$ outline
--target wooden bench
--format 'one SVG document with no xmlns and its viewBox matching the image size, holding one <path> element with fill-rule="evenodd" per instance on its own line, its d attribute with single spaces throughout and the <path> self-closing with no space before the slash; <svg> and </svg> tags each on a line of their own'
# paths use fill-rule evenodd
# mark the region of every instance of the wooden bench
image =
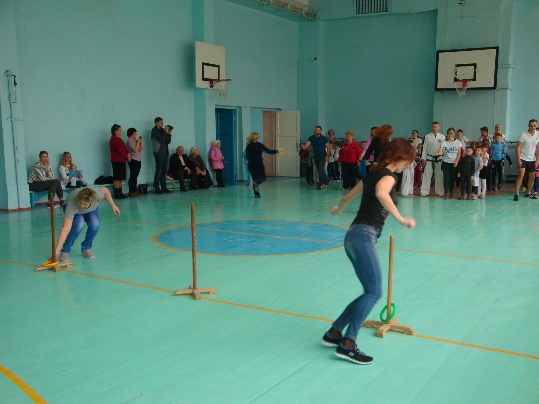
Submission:
<svg viewBox="0 0 539 404">
<path fill-rule="evenodd" d="M 30 203 L 30 207 L 34 207 L 36 203 L 36 201 L 46 196 L 48 196 L 48 191 L 43 191 L 39 192 L 29 191 Z M 90 184 L 85 187 L 91 188 L 106 187 L 110 190 L 109 191 L 113 192 L 113 184 L 92 185 Z M 64 194 L 68 194 L 74 190 L 79 189 L 77 188 L 66 188 L 63 190 Z M 42 202 L 39 204 L 44 204 L 48 203 L 48 199 L 47 202 Z"/>
</svg>

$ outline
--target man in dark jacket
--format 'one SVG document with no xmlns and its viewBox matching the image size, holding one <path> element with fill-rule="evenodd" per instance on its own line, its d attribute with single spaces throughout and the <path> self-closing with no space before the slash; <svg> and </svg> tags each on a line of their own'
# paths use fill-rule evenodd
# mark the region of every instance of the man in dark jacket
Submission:
<svg viewBox="0 0 539 404">
<path fill-rule="evenodd" d="M 172 126 L 167 126 L 166 131 L 163 127 L 163 119 L 157 116 L 154 120 L 155 125 L 151 132 L 151 140 L 156 166 L 154 178 L 154 189 L 156 194 L 168 193 L 172 192 L 166 188 L 166 184 L 167 162 L 169 154 L 168 145 L 171 141 Z"/>
<path fill-rule="evenodd" d="M 182 146 L 178 146 L 175 154 L 171 156 L 170 160 L 169 169 L 169 174 L 180 182 L 180 191 L 184 192 L 188 190 L 185 185 L 185 178 L 191 178 L 191 185 L 196 184 L 196 171 L 194 166 L 192 162 L 187 155 L 184 154 L 184 149 Z"/>
</svg>

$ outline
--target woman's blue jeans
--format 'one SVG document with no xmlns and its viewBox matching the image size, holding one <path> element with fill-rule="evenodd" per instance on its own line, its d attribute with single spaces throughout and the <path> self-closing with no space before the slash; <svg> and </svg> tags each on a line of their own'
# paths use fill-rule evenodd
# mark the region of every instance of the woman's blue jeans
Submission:
<svg viewBox="0 0 539 404">
<path fill-rule="evenodd" d="M 356 341 L 358 333 L 368 315 L 376 303 L 382 296 L 382 276 L 379 259 L 376 249 L 376 242 L 382 230 L 371 226 L 363 224 L 357 224 L 350 227 L 345 237 L 344 245 L 345 251 L 353 266 L 357 276 L 364 289 L 364 293 L 349 304 L 333 324 L 333 327 L 339 331 L 347 338 L 351 340 Z M 343 331 L 346 326 L 348 326 L 345 334 Z"/>
<path fill-rule="evenodd" d="M 73 219 L 72 226 L 61 251 L 65 253 L 70 253 L 72 246 L 80 234 L 86 221 L 88 227 L 85 238 L 81 245 L 81 251 L 87 250 L 91 249 L 93 241 L 100 228 L 100 220 L 98 212 L 98 209 L 95 210 L 82 215 L 76 214 Z"/>
</svg>

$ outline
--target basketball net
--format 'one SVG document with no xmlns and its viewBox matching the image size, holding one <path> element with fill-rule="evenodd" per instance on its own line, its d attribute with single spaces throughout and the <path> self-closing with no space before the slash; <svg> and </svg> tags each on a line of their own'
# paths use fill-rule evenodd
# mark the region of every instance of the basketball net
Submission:
<svg viewBox="0 0 539 404">
<path fill-rule="evenodd" d="M 220 100 L 221 99 L 225 101 L 226 101 L 229 85 L 231 83 L 231 79 L 220 79 L 216 80 L 210 80 L 209 83 L 209 87 L 212 89 L 216 89 L 218 92 Z"/>
<path fill-rule="evenodd" d="M 465 96 L 467 87 L 468 87 L 469 81 L 467 80 L 454 80 L 453 84 L 459 98 L 460 99 L 461 99 Z"/>
</svg>

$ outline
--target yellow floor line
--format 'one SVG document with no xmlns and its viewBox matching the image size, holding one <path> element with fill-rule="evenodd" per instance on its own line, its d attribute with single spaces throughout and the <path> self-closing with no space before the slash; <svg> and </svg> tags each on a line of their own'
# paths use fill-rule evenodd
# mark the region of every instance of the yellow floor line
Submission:
<svg viewBox="0 0 539 404">
<path fill-rule="evenodd" d="M 19 265 L 34 267 L 34 268 L 40 266 L 38 265 L 28 263 L 20 262 L 9 260 L 0 259 L 0 262 L 9 263 Z"/>
<path fill-rule="evenodd" d="M 100 279 L 114 282 L 134 286 L 159 291 L 170 293 L 174 293 L 174 291 L 163 288 L 127 281 L 119 279 L 102 276 L 71 270 L 64 269 L 60 272 L 66 272 L 78 275 L 80 275 L 97 279 Z"/>
<path fill-rule="evenodd" d="M 467 343 L 456 341 L 418 334 L 414 334 L 413 336 L 419 338 L 431 340 L 451 344 L 468 347 L 500 353 L 517 356 L 523 357 L 536 360 L 539 360 L 539 356 L 521 353 L 513 351 L 504 350 L 495 348 Z"/>
<path fill-rule="evenodd" d="M 35 403 L 42 403 L 46 404 L 46 401 L 34 390 L 19 377 L 8 369 L 1 365 L 0 366 L 0 374 L 4 375 L 8 379 L 10 380 L 16 385 Z"/>
<path fill-rule="evenodd" d="M 334 320 L 322 317 L 308 315 L 267 308 L 259 306 L 250 305 L 222 300 L 208 297 L 202 297 L 203 300 L 221 304 L 267 312 L 284 315 L 332 323 Z M 539 360 L 539 356 L 495 348 L 435 337 L 418 334 L 413 334 L 414 337 L 466 347 L 510 355 L 528 358 L 528 359 Z M 119 279 L 102 276 L 71 270 L 64 270 L 60 271 L 97 279 L 105 280 L 132 286 L 174 294 L 173 290 L 127 281 Z M 0 260 L 0 262 L 8 262 L 20 265 L 36 267 L 38 265 L 4 260 Z"/>
</svg>

